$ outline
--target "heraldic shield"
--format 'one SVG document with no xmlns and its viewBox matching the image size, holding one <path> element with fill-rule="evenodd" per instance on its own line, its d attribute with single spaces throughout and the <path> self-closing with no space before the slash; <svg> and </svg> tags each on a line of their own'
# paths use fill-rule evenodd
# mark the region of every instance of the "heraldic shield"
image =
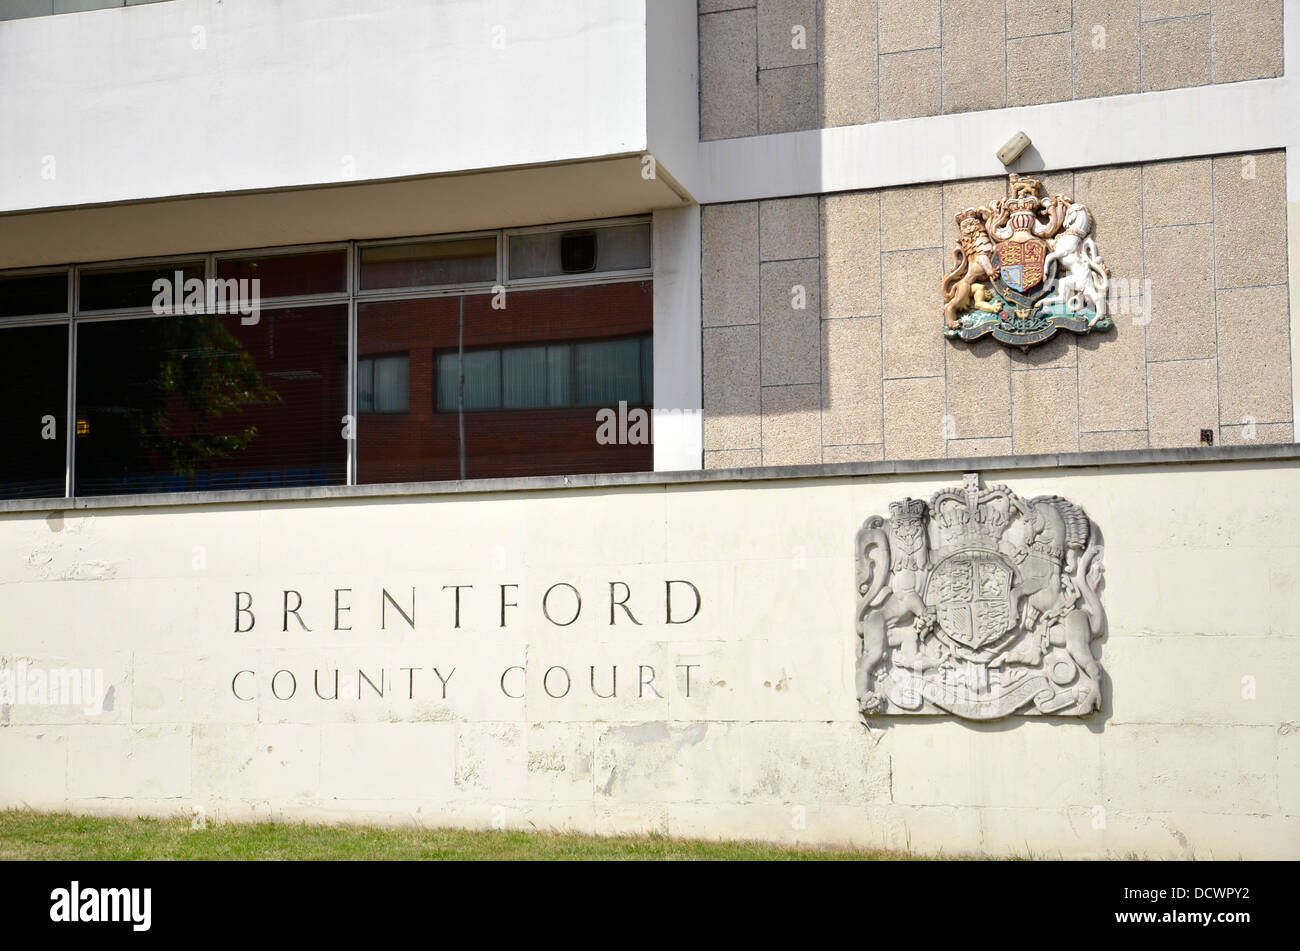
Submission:
<svg viewBox="0 0 1300 951">
<path fill-rule="evenodd" d="M 927 501 L 910 498 L 890 503 L 888 515 L 867 518 L 856 536 L 857 592 L 856 689 L 862 715 L 945 714 L 983 721 L 1010 715 L 1086 716 L 1101 708 L 1103 671 L 1092 649 L 1106 626 L 1101 600 L 1103 544 L 1100 531 L 1079 505 L 1055 495 L 1024 500 L 1004 485 L 982 486 L 973 472 L 961 488 L 942 489 Z"/>
<path fill-rule="evenodd" d="M 1013 569 L 995 552 L 977 550 L 958 553 L 946 559 L 930 574 L 924 598 L 925 603 L 934 609 L 941 636 L 955 653 L 967 659 L 992 659 L 989 649 L 999 644 L 1013 627 L 1012 598 Z"/>
<path fill-rule="evenodd" d="M 1028 293 L 1042 284 L 1046 274 L 1045 262 L 1048 254 L 1046 242 L 1035 238 L 1025 240 L 1007 240 L 996 246 L 994 265 L 999 268 L 1001 280 L 1011 288 L 1022 293 Z"/>
</svg>

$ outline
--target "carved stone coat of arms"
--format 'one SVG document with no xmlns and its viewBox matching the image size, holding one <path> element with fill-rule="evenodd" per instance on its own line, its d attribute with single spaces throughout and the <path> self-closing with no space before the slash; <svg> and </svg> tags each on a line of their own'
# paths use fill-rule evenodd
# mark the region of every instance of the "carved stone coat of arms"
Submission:
<svg viewBox="0 0 1300 951">
<path fill-rule="evenodd" d="M 1026 501 L 1003 485 L 981 486 L 977 475 L 969 475 L 964 487 L 941 490 L 928 501 L 907 498 L 890 504 L 890 517 L 873 516 L 864 522 L 856 537 L 858 598 L 856 688 L 862 714 L 950 714 L 983 721 L 1013 714 L 1085 716 L 1101 708 L 1102 671 L 1091 646 L 1105 626 L 1100 594 L 1103 549 L 1099 532 L 1081 507 L 1059 496 L 1040 496 Z"/>
<path fill-rule="evenodd" d="M 1061 328 L 1077 333 L 1110 330 L 1114 325 L 1108 314 L 1109 273 L 1092 236 L 1094 221 L 1086 206 L 1064 195 L 1042 197 L 1040 181 L 1010 175 L 1011 196 L 956 213 L 957 230 L 952 266 L 941 282 L 946 336 L 971 340 L 990 334 L 1002 342 L 1026 348 L 1049 339 Z"/>
</svg>

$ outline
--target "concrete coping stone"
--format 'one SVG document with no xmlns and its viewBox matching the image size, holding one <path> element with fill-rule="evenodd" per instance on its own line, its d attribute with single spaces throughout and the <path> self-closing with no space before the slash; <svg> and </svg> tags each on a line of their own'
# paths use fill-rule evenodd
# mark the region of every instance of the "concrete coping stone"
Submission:
<svg viewBox="0 0 1300 951">
<path fill-rule="evenodd" d="M 1300 443 L 1249 446 L 1193 447 L 1018 455 L 982 456 L 743 468 L 524 477 L 343 486 L 207 491 L 65 498 L 0 500 L 0 513 L 39 512 L 310 501 L 332 499 L 348 500 L 488 494 L 558 490 L 697 485 L 730 482 L 760 483 L 831 478 L 950 474 L 958 480 L 966 472 L 1203 464 L 1228 464 L 1267 461 L 1300 462 Z"/>
</svg>

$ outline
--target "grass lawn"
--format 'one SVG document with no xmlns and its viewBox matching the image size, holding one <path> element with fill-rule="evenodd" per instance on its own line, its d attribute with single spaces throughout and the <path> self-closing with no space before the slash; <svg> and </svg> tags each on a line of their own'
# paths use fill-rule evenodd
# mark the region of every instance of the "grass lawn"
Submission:
<svg viewBox="0 0 1300 951">
<path fill-rule="evenodd" d="M 460 860 L 896 860 L 910 857 L 900 853 L 786 847 L 750 842 L 714 842 L 671 839 L 659 836 L 602 837 L 538 832 L 336 826 L 280 823 L 207 823 L 206 829 L 193 829 L 188 818 L 106 818 L 12 810 L 0 811 L 0 860 L 129 860 L 140 859 L 229 860 L 389 860 L 441 859 Z"/>
</svg>

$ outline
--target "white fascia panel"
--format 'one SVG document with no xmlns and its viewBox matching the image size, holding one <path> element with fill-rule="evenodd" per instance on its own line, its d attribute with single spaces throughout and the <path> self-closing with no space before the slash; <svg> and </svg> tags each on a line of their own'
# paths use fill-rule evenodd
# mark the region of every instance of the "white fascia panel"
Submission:
<svg viewBox="0 0 1300 951">
<path fill-rule="evenodd" d="M 353 182 L 573 161 L 645 151 L 647 145 L 645 0 L 252 0 L 175 0 L 164 3 L 0 22 L 0 212 L 158 198 Z"/>
</svg>

